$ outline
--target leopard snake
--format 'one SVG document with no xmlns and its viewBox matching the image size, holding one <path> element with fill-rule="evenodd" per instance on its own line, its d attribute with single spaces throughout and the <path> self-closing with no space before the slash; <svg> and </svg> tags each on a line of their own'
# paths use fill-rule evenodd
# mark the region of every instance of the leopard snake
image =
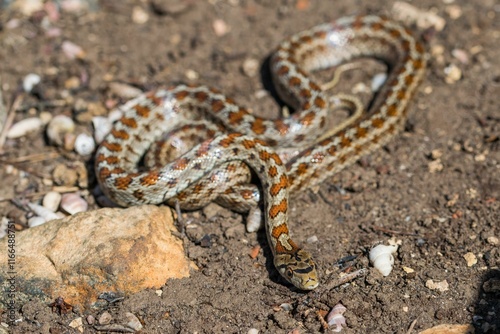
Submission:
<svg viewBox="0 0 500 334">
<path fill-rule="evenodd" d="M 291 239 L 288 225 L 289 195 L 317 184 L 387 142 L 404 125 L 407 105 L 424 73 L 428 57 L 424 47 L 408 29 L 389 19 L 377 16 L 357 16 L 342 18 L 296 34 L 282 42 L 271 56 L 270 62 L 273 80 L 278 92 L 296 111 L 290 117 L 270 120 L 257 117 L 218 91 L 204 86 L 180 85 L 143 94 L 122 106 L 123 116 L 115 124 L 96 152 L 95 170 L 101 188 L 108 197 L 121 206 L 145 204 L 179 203 L 181 208 L 198 208 L 215 199 L 235 210 L 245 211 L 259 202 L 259 192 L 249 185 L 248 166 L 256 174 L 260 181 L 267 238 L 274 256 L 274 265 L 283 277 L 298 288 L 304 290 L 314 290 L 319 284 L 316 265 L 308 251 L 299 248 Z M 388 78 L 368 109 L 350 125 L 323 138 L 328 112 L 337 107 L 308 73 L 317 70 L 333 67 L 361 57 L 374 58 L 388 65 Z M 145 171 L 139 169 L 138 164 L 152 144 L 161 138 L 163 133 L 173 132 L 179 129 L 207 137 L 172 161 Z M 299 147 L 301 151 L 285 163 L 275 151 L 282 147 Z"/>
</svg>

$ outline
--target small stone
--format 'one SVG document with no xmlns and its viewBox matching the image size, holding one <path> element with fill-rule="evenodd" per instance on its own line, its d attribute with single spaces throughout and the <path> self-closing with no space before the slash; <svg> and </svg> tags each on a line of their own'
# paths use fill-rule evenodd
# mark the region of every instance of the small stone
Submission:
<svg viewBox="0 0 500 334">
<path fill-rule="evenodd" d="M 430 279 L 425 282 L 426 287 L 432 290 L 437 290 L 441 292 L 445 292 L 445 291 L 449 290 L 449 285 L 447 281 L 445 280 L 444 280 L 440 282 L 435 282 L 431 279 Z"/>
<path fill-rule="evenodd" d="M 45 224 L 47 221 L 45 218 L 37 216 L 33 217 L 31 217 L 28 221 L 28 226 L 31 228 L 41 225 Z"/>
<path fill-rule="evenodd" d="M 83 325 L 83 321 L 82 317 L 79 317 L 73 320 L 69 323 L 69 326 L 76 329 L 80 332 L 83 333 L 84 330 Z"/>
<path fill-rule="evenodd" d="M 442 171 L 444 167 L 440 159 L 438 159 L 433 161 L 432 161 L 428 163 L 428 169 L 430 173 L 434 173 Z"/>
<path fill-rule="evenodd" d="M 444 69 L 444 72 L 446 76 L 444 81 L 448 84 L 453 84 L 458 81 L 462 78 L 462 72 L 460 68 L 453 64 L 451 64 Z"/>
<path fill-rule="evenodd" d="M 72 42 L 68 41 L 64 41 L 61 46 L 61 48 L 63 52 L 66 56 L 67 57 L 72 60 L 77 58 L 80 59 L 84 59 L 86 55 L 85 51 L 78 45 Z"/>
<path fill-rule="evenodd" d="M 79 78 L 75 76 L 73 76 L 65 80 L 64 87 L 67 89 L 76 89 L 80 87 L 81 83 Z"/>
<path fill-rule="evenodd" d="M 127 319 L 127 326 L 137 331 L 140 331 L 143 327 L 143 326 L 138 318 L 133 314 L 129 312 L 125 313 L 125 315 Z"/>
<path fill-rule="evenodd" d="M 470 267 L 476 264 L 477 264 L 477 258 L 472 252 L 468 252 L 463 256 L 467 263 L 467 266 Z"/>
<path fill-rule="evenodd" d="M 258 334 L 259 332 L 259 330 L 255 328 L 252 328 L 248 330 L 247 334 Z"/>
<path fill-rule="evenodd" d="M 307 238 L 306 242 L 309 244 L 315 243 L 318 242 L 319 239 L 318 238 L 315 234 L 314 236 L 312 236 L 308 238 Z"/>
<path fill-rule="evenodd" d="M 43 123 L 41 119 L 37 117 L 30 117 L 32 118 L 27 118 L 20 121 L 12 125 L 11 127 L 7 132 L 7 138 L 12 139 L 19 138 L 25 136 L 29 133 L 39 130 L 43 125 Z"/>
<path fill-rule="evenodd" d="M 77 136 L 74 144 L 74 148 L 77 153 L 82 156 L 88 156 L 93 153 L 96 147 L 96 145 L 95 141 L 93 137 L 85 133 L 82 133 Z"/>
<path fill-rule="evenodd" d="M 37 74 L 31 73 L 27 75 L 26 75 L 23 80 L 23 90 L 28 93 L 31 92 L 33 88 L 41 82 L 41 77 Z"/>
<path fill-rule="evenodd" d="M 92 315 L 88 315 L 86 319 L 86 320 L 89 325 L 93 325 L 94 324 L 96 320 L 94 316 Z"/>
<path fill-rule="evenodd" d="M 469 56 L 468 56 L 466 51 L 461 49 L 453 49 L 451 53 L 453 57 L 457 59 L 463 64 L 468 64 L 469 62 Z"/>
<path fill-rule="evenodd" d="M 61 201 L 62 196 L 59 192 L 51 191 L 46 194 L 43 199 L 42 204 L 44 207 L 52 211 L 52 212 L 56 212 L 58 208 Z"/>
<path fill-rule="evenodd" d="M 442 157 L 443 153 L 442 150 L 436 149 L 431 151 L 431 158 L 434 160 L 436 160 Z"/>
<path fill-rule="evenodd" d="M 403 271 L 408 274 L 416 272 L 415 271 L 415 270 L 409 267 L 403 266 L 402 267 Z"/>
<path fill-rule="evenodd" d="M 135 6 L 132 11 L 132 21 L 137 24 L 143 24 L 149 21 L 149 15 L 145 10 L 138 6 Z"/>
<path fill-rule="evenodd" d="M 222 36 L 228 33 L 230 29 L 228 25 L 221 19 L 217 19 L 213 21 L 212 26 L 216 36 Z"/>
<path fill-rule="evenodd" d="M 75 124 L 73 120 L 69 117 L 65 115 L 58 115 L 54 117 L 50 121 L 47 126 L 46 133 L 50 143 L 54 144 L 58 146 L 62 146 L 65 142 L 65 135 L 74 132 L 75 128 Z"/>
<path fill-rule="evenodd" d="M 63 210 L 68 213 L 68 214 L 73 215 L 80 212 L 85 212 L 88 208 L 88 204 L 81 196 L 76 193 L 70 193 L 62 195 L 61 203 L 60 205 L 62 210 Z"/>
<path fill-rule="evenodd" d="M 195 71 L 191 69 L 187 69 L 185 73 L 186 78 L 190 80 L 197 80 L 199 78 L 199 74 Z"/>
<path fill-rule="evenodd" d="M 460 18 L 462 15 L 462 8 L 458 5 L 449 5 L 445 7 L 445 10 L 447 14 L 448 14 L 450 18 L 454 20 Z"/>
<path fill-rule="evenodd" d="M 253 77 L 258 74 L 259 68 L 259 64 L 258 60 L 252 58 L 248 58 L 244 60 L 242 67 L 243 73 L 249 77 Z"/>
<path fill-rule="evenodd" d="M 157 289 L 156 291 L 155 289 L 155 294 L 156 292 L 157 296 L 161 297 L 163 293 L 163 290 L 159 289 Z"/>
<path fill-rule="evenodd" d="M 491 237 L 487 237 L 486 241 L 490 244 L 495 246 L 499 244 L 499 238 L 494 236 L 489 236 Z"/>
<path fill-rule="evenodd" d="M 100 325 L 106 325 L 110 323 L 112 319 L 112 317 L 110 313 L 106 311 L 99 316 L 99 317 L 98 321 Z"/>
<path fill-rule="evenodd" d="M 481 153 L 482 154 L 478 154 L 474 156 L 474 160 L 477 162 L 482 162 L 486 160 L 486 155 Z"/>
<path fill-rule="evenodd" d="M 372 77 L 371 88 L 372 92 L 376 92 L 380 90 L 380 89 L 383 85 L 387 79 L 387 73 L 383 72 L 384 73 L 378 73 Z"/>
</svg>

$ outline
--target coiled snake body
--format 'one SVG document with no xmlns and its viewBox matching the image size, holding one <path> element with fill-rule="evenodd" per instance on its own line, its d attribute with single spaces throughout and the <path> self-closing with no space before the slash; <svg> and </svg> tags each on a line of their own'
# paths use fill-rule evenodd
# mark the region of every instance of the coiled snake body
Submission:
<svg viewBox="0 0 500 334">
<path fill-rule="evenodd" d="M 179 202 L 182 208 L 197 208 L 215 199 L 243 212 L 257 204 L 259 194 L 250 184 L 246 165 L 250 167 L 260 179 L 264 205 L 264 217 L 269 243 L 274 256 L 274 264 L 283 277 L 300 289 L 311 290 L 319 285 L 316 266 L 310 254 L 296 245 L 290 237 L 288 224 L 289 192 L 296 192 L 316 184 L 387 142 L 404 124 L 407 104 L 423 75 L 426 65 L 427 55 L 422 44 L 415 39 L 409 30 L 390 20 L 375 15 L 342 18 L 297 34 L 282 42 L 271 58 L 271 68 L 277 91 L 298 111 L 287 119 L 268 120 L 253 116 L 250 112 L 216 90 L 202 86 L 180 86 L 151 92 L 134 99 L 123 106 L 124 114 L 98 149 L 96 157 L 96 172 L 100 186 L 108 197 L 122 206 Z M 371 57 L 385 62 L 390 70 L 387 80 L 368 111 L 343 128 L 324 138 L 318 139 L 325 126 L 325 119 L 329 110 L 336 107 L 335 102 L 329 102 L 319 85 L 310 78 L 309 72 L 334 66 L 361 57 Z M 139 171 L 137 165 L 149 147 L 164 134 L 178 129 L 203 133 L 210 138 L 200 143 L 172 162 L 146 171 Z M 284 164 L 273 147 L 300 147 L 301 152 Z M 211 123 L 199 122 L 200 117 L 210 119 Z"/>
</svg>

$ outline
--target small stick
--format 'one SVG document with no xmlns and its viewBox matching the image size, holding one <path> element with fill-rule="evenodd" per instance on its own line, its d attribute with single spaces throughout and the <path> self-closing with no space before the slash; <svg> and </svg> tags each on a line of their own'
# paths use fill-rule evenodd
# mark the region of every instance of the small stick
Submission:
<svg viewBox="0 0 500 334">
<path fill-rule="evenodd" d="M 32 162 L 40 162 L 42 161 L 54 159 L 59 157 L 60 155 L 57 151 L 52 151 L 50 152 L 38 153 L 25 156 L 18 157 L 11 159 L 5 160 L 7 159 L 0 159 L 0 163 L 9 164 L 13 165 L 17 163 Z"/>
<path fill-rule="evenodd" d="M 21 95 L 17 95 L 9 109 L 7 115 L 7 117 L 4 124 L 3 123 L 3 127 L 0 131 L 0 154 L 4 153 L 3 147 L 5 143 L 8 130 L 11 126 L 14 120 L 16 113 L 16 112 L 20 105 L 22 101 L 23 97 L 22 93 Z M 0 108 L 4 107 L 2 102 L 0 102 Z M 2 96 L 0 96 L 0 101 L 2 100 Z"/>
</svg>

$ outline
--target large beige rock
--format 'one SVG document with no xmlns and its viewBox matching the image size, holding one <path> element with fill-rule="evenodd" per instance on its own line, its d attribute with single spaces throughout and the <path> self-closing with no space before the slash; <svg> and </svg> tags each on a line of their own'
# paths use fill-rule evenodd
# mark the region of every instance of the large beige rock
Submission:
<svg viewBox="0 0 500 334">
<path fill-rule="evenodd" d="M 40 297 L 46 301 L 53 300 L 61 295 L 68 303 L 85 307 L 94 303 L 102 292 L 117 292 L 125 295 L 149 288 L 159 288 L 170 278 L 180 278 L 189 276 L 190 263 L 185 257 L 181 241 L 171 234 L 175 229 L 170 209 L 153 206 L 142 206 L 125 209 L 103 209 L 79 214 L 63 219 L 57 220 L 17 233 L 15 237 L 15 282 L 11 281 L 6 261 L 0 262 L 0 281 L 3 289 L 13 285 L 17 288 L 16 297 L 19 304 L 31 297 Z M 7 237 L 0 240 L 0 249 L 7 250 Z"/>
</svg>

